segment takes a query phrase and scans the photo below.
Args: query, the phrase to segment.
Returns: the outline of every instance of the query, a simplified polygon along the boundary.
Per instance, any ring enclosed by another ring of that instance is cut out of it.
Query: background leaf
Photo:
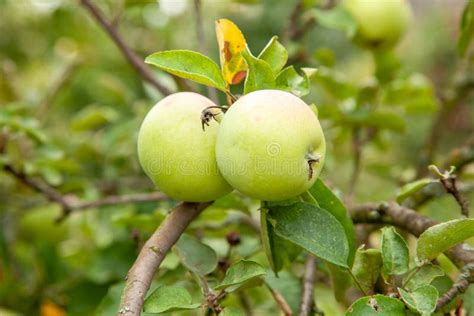
[[[323,259],[343,267],[347,267],[347,260],[349,253],[349,248],[346,236],[342,226],[333,215],[317,206],[301,202],[284,205],[273,205],[269,207],[267,217],[274,228],[276,234],[302,247],[311,253]]]
[[[312,16],[322,25],[328,28],[337,30],[345,32],[347,36],[352,37],[355,33],[357,29],[357,22],[351,14],[342,6],[337,6],[329,10],[313,9],[308,12],[308,16]]]
[[[381,247],[382,251],[383,265],[383,270],[385,274],[390,275],[399,275],[407,272],[409,265],[409,251],[406,243],[404,239],[396,232],[395,228],[391,227],[387,227],[382,229]]]
[[[178,241],[174,247],[175,248],[182,263],[185,267],[191,271],[196,273],[201,276],[207,275],[213,271],[216,267],[218,262],[216,253],[213,249],[194,238],[186,234],[183,234]]]
[[[458,51],[461,56],[464,56],[470,45],[474,36],[474,5],[473,1],[467,1],[463,12],[461,21],[460,26],[460,31],[457,46]]]
[[[474,219],[456,219],[433,226],[428,229],[420,235],[417,245],[417,256],[420,261],[431,260],[437,257],[441,253],[461,242],[469,238],[474,236]]]
[[[225,91],[227,86],[225,81],[217,64],[208,57],[196,52],[187,50],[169,50],[155,53],[146,57],[145,62],[179,77],[195,81],[196,82]]]

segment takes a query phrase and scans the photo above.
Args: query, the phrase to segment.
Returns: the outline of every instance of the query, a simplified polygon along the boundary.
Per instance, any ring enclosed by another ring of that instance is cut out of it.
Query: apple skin
[[[181,92],[167,96],[155,105],[146,116],[141,126],[138,137],[138,155],[141,166],[145,172],[159,189],[168,196],[174,199],[190,202],[202,202],[215,200],[233,190],[219,172],[215,157],[215,145],[219,124],[212,120],[203,132],[201,121],[201,111],[207,107],[215,105],[212,101],[205,97],[195,93]]]
[[[412,10],[408,0],[346,0],[344,3],[345,8],[354,16],[358,24],[358,30],[354,38],[355,43],[373,49],[380,49],[389,48],[396,44],[408,27],[412,17]]]
[[[325,155],[325,139],[318,118],[306,103],[290,93],[278,90],[260,90],[248,94],[242,97],[229,108],[221,122],[216,147],[216,155],[219,168],[225,179],[236,189],[244,194],[257,199],[268,201],[275,201],[288,199],[296,196],[308,190],[315,182],[323,166]],[[309,156],[313,158],[319,158],[319,162],[312,163],[312,175],[310,179],[310,168],[307,160]]]

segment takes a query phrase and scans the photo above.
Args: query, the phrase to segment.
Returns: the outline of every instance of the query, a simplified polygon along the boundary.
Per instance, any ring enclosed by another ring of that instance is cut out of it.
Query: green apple
[[[367,47],[374,49],[381,48],[387,48],[395,45],[400,38],[405,32],[408,26],[412,16],[411,6],[407,0],[345,0],[344,5],[354,17],[358,24],[358,30],[354,38],[355,42]]]
[[[216,105],[209,99],[196,93],[180,92],[166,97],[156,104],[149,112],[142,123],[138,137],[138,155],[141,166],[145,172],[159,189],[171,198],[191,202],[201,202],[214,200],[230,192],[232,189],[219,172],[215,157],[215,146],[219,125],[215,120],[210,120],[204,132],[201,121],[201,113],[205,108]]]
[[[217,139],[216,154],[218,166],[225,179],[237,190],[253,198],[269,201],[283,200],[297,196],[310,188],[318,177],[324,162],[325,154],[325,139],[318,118],[307,104],[296,96],[287,92],[276,90],[260,90],[248,94],[242,97],[232,105],[222,119]]]

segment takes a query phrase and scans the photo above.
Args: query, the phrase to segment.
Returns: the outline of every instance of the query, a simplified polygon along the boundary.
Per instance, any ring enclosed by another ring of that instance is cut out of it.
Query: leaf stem
[[[347,270],[349,274],[353,280],[356,285],[359,289],[364,295],[364,296],[368,296],[368,295],[364,289],[362,287],[358,280],[352,272],[351,269],[347,268]]]

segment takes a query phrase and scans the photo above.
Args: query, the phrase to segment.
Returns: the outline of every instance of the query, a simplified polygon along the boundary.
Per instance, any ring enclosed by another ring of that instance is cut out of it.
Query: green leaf
[[[261,235],[264,251],[272,269],[277,276],[278,272],[285,266],[283,265],[291,264],[294,260],[298,256],[302,249],[298,246],[282,238],[275,234],[273,226],[269,222],[267,218],[267,212],[264,208],[261,211]]]
[[[406,290],[413,290],[418,287],[424,285],[429,285],[436,278],[445,274],[442,268],[433,264],[429,263],[424,265],[413,275],[405,286]],[[411,277],[408,274],[407,277]]]
[[[196,52],[187,50],[169,50],[155,53],[146,57],[145,62],[146,63],[153,65],[167,72],[182,78],[189,79],[202,84],[219,89],[219,90],[226,91],[227,87],[226,83],[217,64],[208,57]]]
[[[223,309],[222,314],[219,315],[226,316],[243,316],[245,315],[244,311],[240,308],[233,306],[225,306]]]
[[[339,302],[344,303],[346,299],[346,293],[349,288],[353,285],[352,281],[353,281],[351,276],[346,268],[342,268],[336,265],[329,263],[327,263],[328,268],[330,276],[335,299]]]
[[[461,21],[459,37],[458,41],[457,46],[458,53],[462,56],[464,56],[468,49],[471,43],[474,36],[474,1],[467,1],[463,12]]]
[[[424,178],[407,184],[403,186],[400,190],[397,195],[396,200],[399,204],[401,203],[406,199],[419,191],[428,185],[432,183],[438,182],[437,180],[426,178]]]
[[[323,259],[340,266],[344,267],[348,267],[347,262],[349,251],[348,242],[343,227],[336,218],[327,211],[311,204],[301,202],[297,202],[292,204],[278,205],[273,205],[269,207],[267,217],[274,228],[276,234],[302,247],[311,253]]]
[[[469,219],[457,219],[442,223],[431,227],[421,234],[418,240],[417,247],[417,256],[420,261],[431,260],[437,257],[441,253],[461,242],[469,238],[474,236],[474,219]]]
[[[242,52],[242,55],[245,59],[247,63],[248,67],[248,73],[245,81],[244,88],[244,95],[254,91],[265,89],[271,89],[275,88],[275,78],[273,74],[272,70],[269,64],[265,61],[257,58],[252,55],[248,49],[247,49]]]
[[[112,122],[119,117],[118,113],[113,109],[109,107],[103,106],[94,105],[90,105],[82,109],[73,119],[71,123],[71,126],[74,131],[82,131],[95,130],[100,128],[107,124]]]
[[[436,303],[438,299],[438,292],[436,288],[430,285],[424,285],[419,287],[411,292],[408,292],[400,288],[398,290],[403,300],[411,310],[418,312],[423,316],[427,316],[431,315],[434,311],[436,307]]]
[[[213,249],[194,238],[186,234],[183,234],[178,241],[175,246],[174,246],[182,263],[185,267],[191,271],[196,273],[201,276],[206,275],[210,273],[216,268],[218,261],[216,253]]]
[[[380,251],[376,249],[370,249],[364,250],[362,247],[357,250],[355,257],[354,264],[352,268],[353,273],[355,277],[359,282],[363,290],[367,293],[374,293],[374,286],[381,273],[383,264],[382,260],[382,256]]]
[[[388,129],[400,133],[405,131],[406,124],[403,118],[399,115],[393,112],[389,111],[381,110],[373,111],[369,111],[365,109],[359,109],[355,111],[346,115],[343,119],[344,122],[350,124],[357,126],[373,127],[383,129]]]
[[[409,267],[409,251],[407,245],[405,241],[396,231],[393,227],[386,227],[382,229],[381,250],[382,250],[383,266],[383,270],[385,274],[390,275],[399,275],[407,272]]]
[[[304,96],[308,94],[310,90],[309,85],[309,80],[307,76],[303,72],[303,76],[297,73],[293,66],[289,66],[282,70],[278,75],[276,79],[276,85],[278,89],[284,90],[290,92],[299,97]]]
[[[224,289],[228,292],[231,292],[244,285],[245,283],[253,281],[261,276],[265,275],[265,269],[259,264],[253,261],[242,260],[230,266],[225,275],[224,279],[221,284],[216,287],[216,290]]]
[[[285,270],[280,273],[278,277],[271,273],[267,273],[265,277],[265,281],[268,286],[278,292],[283,296],[295,315],[298,313],[301,296],[301,283],[299,278],[294,274],[291,271]]]
[[[355,230],[354,225],[350,216],[344,205],[340,200],[324,183],[319,177],[313,186],[308,191],[311,195],[317,202],[320,207],[333,215],[337,219],[344,229],[347,239],[349,248],[349,252],[348,261],[350,267],[353,262],[356,250]]]
[[[454,283],[448,276],[444,275],[439,277],[438,277],[433,280],[430,285],[434,286],[438,292],[440,297],[447,293],[452,287]],[[459,300],[462,298],[458,296],[458,297],[452,300],[441,309],[442,312],[448,312],[454,309],[458,306]],[[464,303],[466,303],[464,307],[468,312],[469,310],[468,304],[474,301],[464,296]],[[466,296],[469,291],[469,289],[465,294]],[[470,288],[474,289],[472,286]]]
[[[147,313],[161,313],[184,310],[188,310],[195,309],[200,307],[200,303],[192,303],[192,298],[189,292],[185,288],[181,287],[162,286],[158,288],[145,300],[143,310]]]
[[[346,316],[392,316],[405,315],[405,306],[400,300],[393,298],[377,294],[378,295],[363,297],[359,299],[351,305],[346,313]]]
[[[307,76],[323,88],[325,92],[337,99],[344,100],[353,96],[357,94],[358,88],[350,82],[345,74],[324,66],[320,66],[317,71],[310,74],[306,72]]]
[[[282,70],[286,63],[288,59],[288,53],[286,49],[278,40],[278,36],[273,36],[265,47],[259,55],[258,58],[268,63],[274,75],[278,74]]]
[[[357,23],[353,16],[342,6],[337,6],[330,10],[312,9],[307,14],[314,17],[318,22],[321,25],[327,28],[342,31],[348,36],[351,37],[354,35],[357,29]]]

